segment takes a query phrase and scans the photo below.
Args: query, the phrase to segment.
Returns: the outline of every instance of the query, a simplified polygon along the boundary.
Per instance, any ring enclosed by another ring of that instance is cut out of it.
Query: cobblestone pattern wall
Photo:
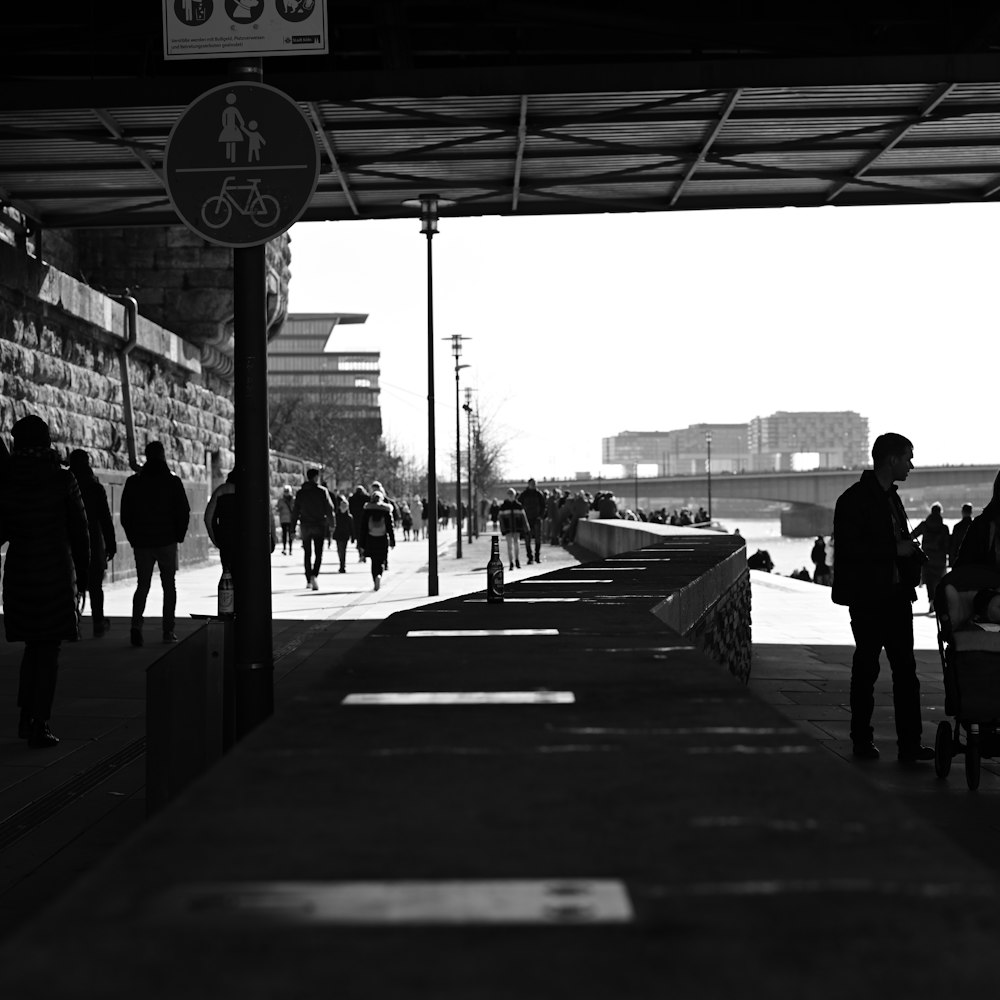
[[[704,653],[727,668],[732,674],[745,684],[749,682],[751,667],[751,590],[749,573],[745,573],[709,610],[705,616],[686,637]]]

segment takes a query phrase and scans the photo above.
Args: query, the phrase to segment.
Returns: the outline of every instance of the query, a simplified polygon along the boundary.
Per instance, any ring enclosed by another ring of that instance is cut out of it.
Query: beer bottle
[[[487,603],[503,603],[503,579],[504,571],[499,548],[499,538],[494,534],[491,545],[491,555],[486,567],[487,579]]]
[[[220,579],[218,587],[218,617],[232,617],[234,613],[234,588],[232,576],[229,570],[224,570]]]

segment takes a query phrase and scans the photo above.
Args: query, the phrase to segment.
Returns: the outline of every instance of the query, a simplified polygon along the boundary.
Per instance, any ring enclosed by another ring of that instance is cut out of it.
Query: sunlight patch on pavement
[[[632,906],[624,884],[617,879],[526,879],[350,882],[292,881],[212,883],[181,885],[153,900],[150,909],[153,917],[212,923],[224,922],[292,924],[403,925],[444,924],[541,924],[558,925],[624,923],[634,920]]]
[[[552,628],[511,628],[509,629],[465,629],[443,630],[413,630],[406,632],[406,637],[423,638],[448,637],[537,636],[553,636],[559,634],[559,630]]]
[[[471,705],[494,704],[569,704],[575,701],[574,693],[567,691],[538,691],[444,692],[387,692],[355,693],[347,696],[341,704],[360,706],[383,705]]]

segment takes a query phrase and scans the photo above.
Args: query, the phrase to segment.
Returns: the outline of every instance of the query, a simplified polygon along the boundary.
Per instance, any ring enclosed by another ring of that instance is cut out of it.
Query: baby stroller
[[[990,631],[973,621],[973,600],[981,589],[1000,587],[1000,573],[983,566],[967,566],[954,569],[942,579],[936,589],[934,603],[945,690],[945,713],[954,718],[954,727],[946,720],[938,724],[935,742],[935,770],[940,779],[948,776],[953,756],[964,753],[967,784],[972,791],[979,787],[981,758],[1000,756],[1000,631]]]

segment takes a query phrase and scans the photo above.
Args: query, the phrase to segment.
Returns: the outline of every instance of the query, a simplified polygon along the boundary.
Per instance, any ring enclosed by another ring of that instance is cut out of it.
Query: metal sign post
[[[255,59],[238,66],[243,79],[221,85],[197,97],[175,124],[167,143],[164,171],[171,202],[185,225],[208,242],[233,248],[234,294],[234,389],[237,516],[239,533],[246,544],[239,546],[234,563],[235,643],[234,713],[236,738],[245,735],[273,712],[273,656],[271,622],[270,525],[271,516],[269,430],[267,397],[266,242],[286,231],[308,206],[318,179],[319,157],[312,127],[289,96],[260,82],[260,61]]]

